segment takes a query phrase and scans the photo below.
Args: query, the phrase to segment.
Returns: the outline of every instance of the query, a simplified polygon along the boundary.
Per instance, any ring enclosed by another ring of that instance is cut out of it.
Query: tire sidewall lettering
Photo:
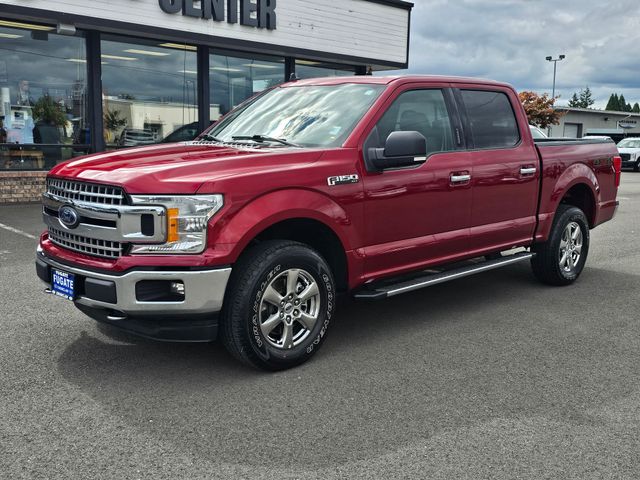
[[[251,326],[251,333],[257,347],[262,350],[266,346],[262,339],[262,335],[260,327],[259,312],[261,300],[265,290],[269,284],[272,278],[278,274],[282,268],[282,264],[278,264],[271,269],[265,278],[260,284],[258,289],[254,297],[254,301],[252,309]]]

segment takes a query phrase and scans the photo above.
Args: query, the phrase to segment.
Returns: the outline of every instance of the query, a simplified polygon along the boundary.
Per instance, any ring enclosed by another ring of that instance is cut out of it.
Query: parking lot
[[[78,312],[71,303],[45,294],[32,266],[36,239],[41,229],[38,205],[0,207],[0,478],[154,478],[249,478],[254,479],[321,478],[639,478],[640,470],[640,241],[640,174],[625,173],[619,195],[621,204],[615,219],[592,232],[592,245],[586,269],[577,284],[560,289],[538,285],[525,263],[376,303],[358,303],[344,299],[325,346],[312,361],[294,370],[269,374],[242,367],[219,346],[157,343],[116,335]]]

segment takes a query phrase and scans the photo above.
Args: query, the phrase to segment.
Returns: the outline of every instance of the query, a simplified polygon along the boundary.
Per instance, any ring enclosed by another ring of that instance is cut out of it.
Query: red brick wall
[[[20,171],[0,172],[0,204],[24,202],[40,202],[41,196],[45,189],[45,179],[48,172],[32,171],[26,172]]]

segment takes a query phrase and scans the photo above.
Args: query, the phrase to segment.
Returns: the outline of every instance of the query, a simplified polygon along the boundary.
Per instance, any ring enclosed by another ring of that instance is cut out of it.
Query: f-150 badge
[[[359,176],[356,174],[351,174],[349,175],[344,175],[328,177],[327,180],[329,186],[335,186],[348,184],[359,183]]]

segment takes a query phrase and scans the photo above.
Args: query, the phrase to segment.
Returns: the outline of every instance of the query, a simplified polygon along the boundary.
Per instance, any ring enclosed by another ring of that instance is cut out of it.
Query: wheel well
[[[336,286],[339,291],[346,291],[348,287],[348,271],[347,260],[344,248],[339,238],[328,226],[316,220],[300,218],[283,221],[270,226],[255,237],[247,248],[260,242],[268,240],[287,240],[296,241],[307,245],[322,255],[331,269],[336,282]]]
[[[561,203],[575,206],[581,209],[584,213],[589,223],[590,227],[593,227],[595,220],[595,199],[591,190],[586,184],[577,184],[567,191],[561,202]]]

